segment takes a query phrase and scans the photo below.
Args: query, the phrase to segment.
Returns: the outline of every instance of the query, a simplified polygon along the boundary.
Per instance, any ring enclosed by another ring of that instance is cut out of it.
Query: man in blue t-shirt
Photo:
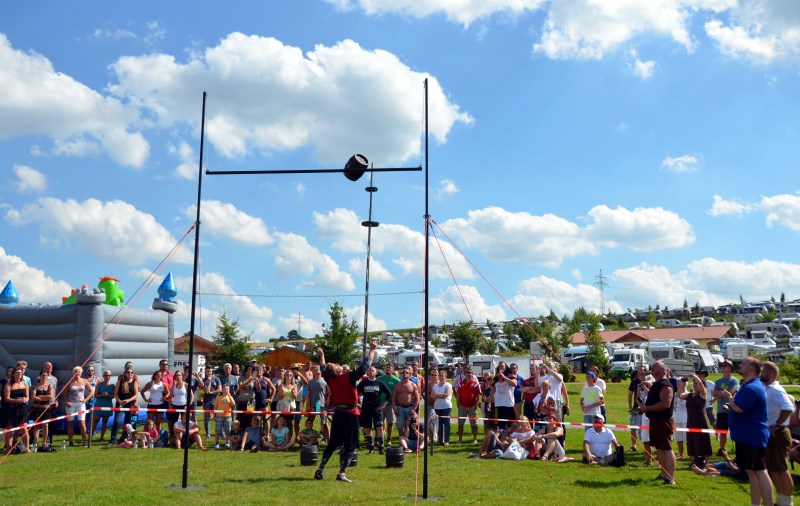
[[[766,469],[765,454],[770,432],[767,421],[767,402],[765,388],[759,378],[762,366],[761,362],[756,358],[748,357],[741,363],[740,370],[743,380],[739,390],[735,396],[725,389],[723,396],[728,402],[731,437],[735,443],[737,466],[746,472],[749,478],[751,493],[751,504],[761,504],[763,498],[764,504],[773,504],[772,483]]]
[[[719,366],[723,376],[716,381],[712,397],[717,399],[717,419],[714,427],[718,430],[729,430],[728,410],[726,406],[725,392],[729,392],[731,395],[735,395],[739,387],[739,383],[738,379],[732,376],[733,364],[725,359]],[[719,434],[720,447],[717,454],[719,457],[726,450],[727,434]]]

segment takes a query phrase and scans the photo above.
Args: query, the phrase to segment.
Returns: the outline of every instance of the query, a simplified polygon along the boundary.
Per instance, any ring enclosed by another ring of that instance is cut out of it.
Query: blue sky
[[[800,158],[800,12],[790,0],[538,1],[312,0],[300,2],[85,2],[79,8],[60,2],[5,2],[0,12],[0,284],[13,279],[23,303],[58,303],[70,290],[109,274],[121,279],[130,303],[146,309],[166,271],[174,273],[180,290],[179,331],[188,328],[193,239],[190,235],[138,301],[131,296],[193,225],[197,186],[201,93],[208,91],[206,169],[339,168],[355,152],[363,153],[377,166],[415,166],[421,162],[423,78],[430,78],[430,211],[441,246],[431,240],[430,322],[497,319],[601,307],[596,275],[606,275],[605,306],[615,312],[648,305],[715,304],[775,296],[800,297],[798,162]],[[216,318],[224,309],[260,342],[298,328],[306,337],[320,331],[329,304],[339,300],[351,316],[363,321],[364,258],[366,253],[367,177],[353,184],[338,175],[204,176],[201,236],[201,335],[211,336]],[[422,325],[424,178],[418,173],[377,174],[371,268],[370,330]]]

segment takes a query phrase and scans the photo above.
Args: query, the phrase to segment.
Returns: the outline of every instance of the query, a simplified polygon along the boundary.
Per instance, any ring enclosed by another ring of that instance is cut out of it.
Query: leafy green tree
[[[532,327],[536,325],[535,323],[529,323],[525,324],[519,329],[518,334],[519,342],[522,349],[526,350],[530,350],[530,343],[536,339],[533,332]]]
[[[246,335],[240,335],[241,331],[238,318],[231,320],[225,311],[218,317],[218,322],[213,340],[214,344],[220,348],[220,351],[216,357],[220,362],[243,365],[248,363],[252,357],[251,348],[248,344],[252,336],[252,332]]]
[[[403,345],[404,349],[409,349],[412,347],[410,335],[407,334],[403,336]]]
[[[782,306],[786,301],[786,297],[784,292],[781,292],[780,297],[780,301]]]
[[[438,348],[442,345],[442,341],[438,334],[434,334],[430,339],[430,343],[433,347]]]
[[[477,329],[472,328],[470,322],[462,321],[456,324],[451,336],[451,345],[454,355],[466,358],[470,355],[474,354],[478,349],[480,342],[480,336]]]
[[[327,362],[342,364],[353,364],[361,353],[354,345],[362,334],[355,319],[348,319],[343,307],[337,301],[329,308],[330,324],[323,324],[323,336],[316,335],[316,346],[322,348]]]
[[[596,323],[593,322],[585,332],[586,341],[588,348],[586,357],[588,362],[592,365],[597,366],[603,376],[609,372],[609,365],[608,360],[604,352],[605,344],[601,336]]]

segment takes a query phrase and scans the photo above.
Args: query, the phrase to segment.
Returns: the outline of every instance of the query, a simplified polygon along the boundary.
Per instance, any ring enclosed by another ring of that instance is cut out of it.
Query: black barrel
[[[386,465],[387,468],[402,468],[404,464],[404,449],[401,447],[389,447],[385,449]]]
[[[314,445],[303,445],[300,449],[300,462],[302,466],[312,466],[317,465],[318,461],[318,447]]]
[[[354,451],[349,453],[350,460],[349,467],[356,467],[358,463],[358,454],[357,450]]]

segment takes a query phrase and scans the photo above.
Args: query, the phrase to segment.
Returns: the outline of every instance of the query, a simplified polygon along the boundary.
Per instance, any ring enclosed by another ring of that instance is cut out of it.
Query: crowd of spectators
[[[326,412],[331,394],[318,366],[310,362],[286,368],[255,363],[222,365],[219,375],[208,365],[201,374],[184,369],[170,372],[167,360],[160,361],[159,369],[142,380],[129,361],[114,382],[111,370],[95,376],[94,366],[75,367],[66,384],[60,388],[48,361],[33,381],[26,373],[27,364],[21,360],[0,379],[0,426],[14,430],[5,432],[5,451],[52,452],[52,427],[47,422],[24,428],[26,420],[48,420],[61,407],[68,417],[65,445],[74,446],[76,424],[84,447],[99,432],[99,441],[112,446],[151,448],[162,446],[180,448],[187,433],[190,445],[240,451],[287,451],[297,446],[325,444],[330,436]],[[630,453],[643,449],[645,464],[659,463],[661,480],[673,484],[677,460],[689,459],[692,472],[704,475],[723,475],[749,479],[754,503],[771,500],[774,484],[779,504],[790,504],[794,484],[788,470],[789,458],[800,462],[800,443],[792,438],[790,427],[800,427],[799,404],[789,396],[777,380],[780,371],[774,363],[748,358],[741,363],[741,382],[733,374],[733,365],[724,361],[718,381],[710,382],[706,371],[678,377],[659,361],[634,373],[628,389],[629,424],[649,428],[630,431]],[[500,457],[516,442],[531,459],[571,461],[564,450],[566,432],[560,424],[571,408],[565,382],[552,362],[531,365],[527,377],[520,377],[516,365],[500,362],[493,371],[484,371],[480,378],[469,365],[458,365],[451,381],[447,371],[431,368],[426,375],[415,363],[396,371],[391,363],[381,372],[371,366],[358,384],[360,419],[366,450],[382,452],[394,439],[406,452],[421,451],[427,443],[448,446],[451,441],[451,416],[457,412],[457,442],[464,443],[464,427],[469,422],[473,444],[482,444],[470,457],[488,459]],[[606,425],[606,386],[596,368],[587,370],[579,401],[584,423],[582,461],[588,464],[613,464],[624,459],[624,449]],[[722,462],[712,463],[712,434],[674,429],[709,429],[729,430],[737,458],[729,459],[727,434],[714,435]],[[431,403],[432,418],[425,422],[419,409],[426,392]],[[171,412],[112,411],[112,407],[131,408],[144,405],[155,410],[175,409]],[[285,414],[289,411],[314,413],[309,415]],[[185,416],[185,408],[201,411]],[[479,419],[485,429],[479,437]],[[673,439],[677,444],[677,459],[673,450]]]

